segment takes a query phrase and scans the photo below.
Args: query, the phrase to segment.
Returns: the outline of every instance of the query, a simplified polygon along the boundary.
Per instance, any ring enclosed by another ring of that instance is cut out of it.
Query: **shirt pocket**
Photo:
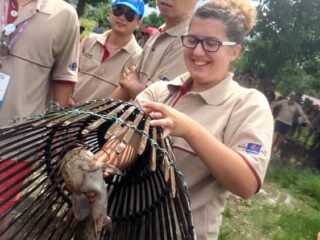
[[[94,53],[84,51],[80,58],[79,67],[79,71],[83,73],[93,73],[100,67],[102,58],[101,54],[92,54]]]

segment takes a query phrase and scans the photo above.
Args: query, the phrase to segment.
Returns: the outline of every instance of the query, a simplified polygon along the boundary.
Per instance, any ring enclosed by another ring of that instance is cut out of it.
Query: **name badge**
[[[2,107],[4,100],[5,94],[7,90],[7,88],[9,84],[10,79],[10,75],[5,74],[0,72],[0,108]]]

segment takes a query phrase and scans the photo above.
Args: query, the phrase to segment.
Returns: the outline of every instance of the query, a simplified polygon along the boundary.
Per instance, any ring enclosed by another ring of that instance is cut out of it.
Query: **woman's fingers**
[[[158,126],[163,127],[164,131],[164,137],[166,137],[170,134],[174,136],[182,136],[187,131],[187,127],[184,127],[186,120],[187,119],[185,115],[167,105],[161,103],[153,102],[149,102],[147,103],[142,103],[143,108],[145,112],[150,114],[150,116],[154,118],[150,121],[150,126]]]
[[[157,126],[171,128],[172,126],[172,120],[167,118],[164,118],[160,119],[155,119],[150,121],[150,125],[153,126]]]
[[[146,102],[142,104],[143,108],[150,109],[153,111],[156,111],[164,113],[166,109],[166,105],[162,104],[163,103],[151,102]]]
[[[167,106],[161,103],[151,102],[145,102],[147,103],[143,103],[142,106],[145,113],[150,115],[153,118],[159,119],[160,118],[164,118],[168,116],[168,113]]]
[[[144,110],[148,113],[149,111],[150,116],[154,119],[150,121],[150,125],[153,126],[160,126],[164,128],[164,132],[167,136],[171,131],[172,126],[173,128],[173,121],[169,115],[169,111],[167,106],[161,103],[151,102],[146,102],[148,103],[143,103]]]
[[[158,112],[152,112],[149,114],[152,118],[157,119],[159,119],[164,117],[162,113]]]
[[[171,129],[169,128],[164,128],[163,133],[163,139],[169,136],[171,132]]]
[[[150,122],[151,127],[152,126],[159,126],[163,128],[163,138],[165,138],[171,134],[173,125],[172,120],[167,118],[162,119],[152,120]]]

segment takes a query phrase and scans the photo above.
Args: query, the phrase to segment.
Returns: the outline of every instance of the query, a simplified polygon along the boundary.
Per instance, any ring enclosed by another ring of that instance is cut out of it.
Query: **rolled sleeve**
[[[246,99],[240,98],[240,101],[235,106],[228,123],[224,137],[224,143],[231,148],[240,154],[257,179],[259,186],[263,183],[267,167],[270,159],[272,142],[273,126],[273,117],[268,103],[264,96],[255,90],[253,93],[246,97]]]
[[[54,47],[55,55],[55,64],[53,72],[53,80],[60,80],[72,82],[77,82],[78,61],[79,57],[79,44],[80,40],[79,25],[78,19],[75,10],[69,8],[65,10],[65,12],[61,13],[61,19],[65,19],[59,30],[61,31],[57,35],[57,39]]]

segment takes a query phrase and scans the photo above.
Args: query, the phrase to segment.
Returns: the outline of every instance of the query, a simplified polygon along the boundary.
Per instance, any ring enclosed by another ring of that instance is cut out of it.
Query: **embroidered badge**
[[[73,62],[75,63],[72,63],[70,66],[70,68],[72,71],[76,71],[77,69],[77,63]]]
[[[250,143],[247,145],[246,152],[255,154],[259,154],[261,151],[262,146],[257,144],[251,143]]]

